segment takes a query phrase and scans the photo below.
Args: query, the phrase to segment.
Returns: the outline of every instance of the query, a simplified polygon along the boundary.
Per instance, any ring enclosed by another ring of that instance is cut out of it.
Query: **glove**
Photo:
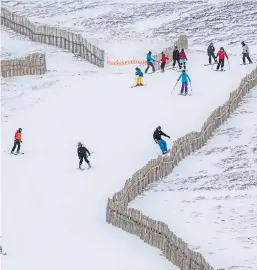
[[[187,57],[186,60],[187,61],[188,61]]]

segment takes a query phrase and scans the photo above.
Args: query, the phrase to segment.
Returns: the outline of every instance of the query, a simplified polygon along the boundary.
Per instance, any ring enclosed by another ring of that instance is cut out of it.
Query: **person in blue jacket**
[[[177,81],[179,81],[182,77],[182,83],[181,90],[180,94],[183,95],[185,89],[185,95],[187,95],[188,91],[188,81],[191,82],[191,80],[187,73],[186,74],[185,70],[182,70],[182,74],[179,77]]]
[[[150,50],[149,53],[147,55],[147,67],[145,71],[146,74],[150,66],[152,67],[152,72],[155,72],[155,68],[153,64],[154,61],[155,63],[155,61],[152,57],[152,53]]]
[[[140,68],[136,67],[135,71],[136,70],[135,76],[136,74],[138,76],[136,82],[136,86],[143,86],[143,73]]]

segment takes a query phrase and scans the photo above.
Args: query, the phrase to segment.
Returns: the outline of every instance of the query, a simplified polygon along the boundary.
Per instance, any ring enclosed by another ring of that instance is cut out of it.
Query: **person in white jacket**
[[[245,58],[247,58],[250,64],[251,62],[252,64],[252,61],[249,55],[249,49],[248,45],[246,45],[244,41],[242,42],[241,42],[243,49],[243,53],[242,51],[243,57],[243,64],[245,64]]]

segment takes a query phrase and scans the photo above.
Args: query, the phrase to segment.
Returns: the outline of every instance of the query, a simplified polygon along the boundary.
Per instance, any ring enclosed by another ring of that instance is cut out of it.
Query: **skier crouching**
[[[177,81],[179,81],[182,77],[182,83],[180,95],[183,95],[185,89],[185,95],[187,95],[188,91],[188,81],[191,82],[191,80],[187,73],[186,74],[185,70],[182,70],[182,74],[179,77]]]
[[[158,126],[155,131],[154,130],[153,137],[154,141],[158,144],[162,152],[162,154],[164,154],[168,153],[167,146],[167,145],[166,141],[161,138],[161,136],[164,136],[169,138],[170,140],[170,136],[169,136],[163,132],[161,130],[161,126]]]
[[[79,169],[81,169],[81,166],[83,162],[83,158],[88,165],[88,169],[91,168],[91,165],[88,159],[87,158],[87,153],[89,157],[90,155],[90,153],[88,149],[80,142],[78,144],[77,154],[78,152],[78,157],[80,161],[79,162]]]
[[[138,76],[136,82],[136,86],[143,86],[143,73],[140,68],[136,67],[135,71],[136,69],[136,71],[135,75]]]

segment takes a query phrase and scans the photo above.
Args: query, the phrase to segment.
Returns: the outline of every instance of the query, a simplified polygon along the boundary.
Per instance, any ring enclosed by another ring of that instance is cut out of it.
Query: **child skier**
[[[216,58],[219,57],[219,61],[217,66],[216,71],[218,71],[221,65],[221,71],[223,71],[224,64],[225,58],[226,57],[228,61],[228,56],[226,52],[222,46],[219,51],[217,53]]]
[[[155,72],[155,68],[153,64],[154,61],[155,63],[155,61],[152,57],[152,53],[150,50],[149,53],[147,55],[147,67],[145,71],[146,74],[150,66],[152,67],[152,72]]]
[[[165,141],[160,137],[163,136],[168,137],[170,140],[170,136],[168,136],[168,135],[161,131],[161,127],[159,125],[154,132],[153,135],[153,137],[154,141],[158,144],[162,152],[162,154],[166,154],[168,152],[167,148],[167,144],[166,141]]]
[[[209,64],[213,63],[212,62],[212,57],[216,63],[217,61],[217,60],[214,53],[215,52],[215,48],[212,42],[211,42],[207,49],[207,54],[209,58]]]
[[[187,73],[186,74],[185,70],[182,70],[182,74],[179,77],[177,81],[179,81],[182,77],[182,83],[180,95],[183,95],[185,89],[185,96],[187,95],[188,91],[188,81],[191,82],[191,80]]]
[[[17,154],[19,154],[20,149],[21,145],[20,145],[22,142],[22,128],[19,128],[15,133],[14,139],[14,143],[13,147],[11,151],[11,152],[13,155],[16,148],[17,145],[18,147],[16,153]]]
[[[178,66],[180,66],[179,59],[179,51],[177,46],[175,46],[175,48],[173,52],[173,65],[172,65],[174,69],[175,67],[176,61],[178,64]]]
[[[81,166],[83,162],[83,158],[88,165],[88,169],[92,168],[91,167],[91,165],[88,159],[87,160],[87,156],[90,156],[91,155],[88,149],[80,142],[79,141],[77,150],[79,161],[79,169],[81,169]]]
[[[169,60],[169,59],[165,54],[163,51],[161,54],[161,72],[164,72],[164,70],[167,60]]]
[[[135,76],[136,74],[138,76],[136,82],[136,86],[143,86],[143,73],[140,68],[136,67],[135,71],[136,70]]]
[[[241,43],[241,44],[243,48],[243,53],[242,51],[243,57],[243,63],[245,66],[245,59],[246,57],[250,64],[252,63],[251,57],[250,59],[249,55],[249,49],[248,45],[246,45],[244,41],[242,42]]]
[[[186,61],[188,60],[185,51],[184,53],[184,49],[181,49],[181,53],[180,51],[179,56],[180,69],[182,69],[182,64],[183,66],[183,68],[186,69]]]

